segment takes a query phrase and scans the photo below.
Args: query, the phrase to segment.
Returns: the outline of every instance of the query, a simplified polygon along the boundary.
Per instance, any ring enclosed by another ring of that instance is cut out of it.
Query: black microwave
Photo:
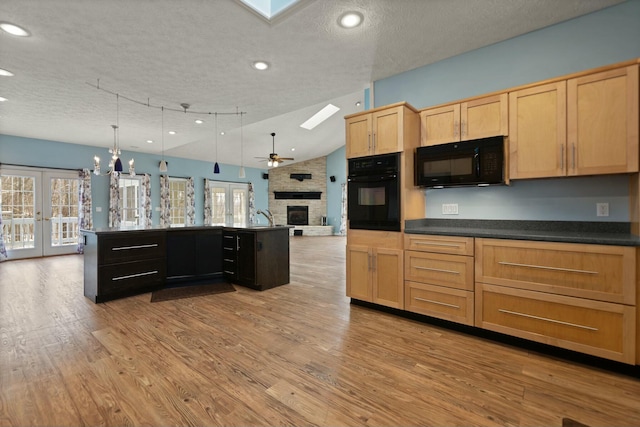
[[[415,155],[415,185],[430,188],[440,188],[458,186],[482,186],[505,183],[505,170],[504,137],[500,136],[474,140],[422,147],[417,147]]]

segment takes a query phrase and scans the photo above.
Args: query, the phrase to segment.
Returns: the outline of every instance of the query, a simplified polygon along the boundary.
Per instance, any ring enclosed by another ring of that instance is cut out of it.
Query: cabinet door
[[[510,154],[509,159],[510,179],[547,177],[562,176],[566,175],[566,81],[554,83],[533,87],[509,93],[509,138]]]
[[[373,283],[373,302],[378,304],[400,309],[404,309],[404,293],[403,270],[403,251],[395,249],[375,248],[373,252],[373,275],[372,279]]]
[[[346,119],[346,157],[349,158],[366,156],[371,153],[371,134],[372,122],[371,114],[365,114]]]
[[[209,230],[207,231],[197,233],[196,238],[196,275],[219,273],[222,271],[222,234],[221,230]]]
[[[166,241],[167,243],[167,266],[166,268],[167,278],[174,278],[192,276],[196,273],[196,238],[197,232],[186,230],[172,230],[167,233]]]
[[[237,279],[240,284],[255,285],[256,281],[256,234],[252,232],[246,232],[238,231],[237,234],[238,243],[237,260]]]
[[[460,107],[460,130],[461,140],[468,140],[508,134],[508,95],[505,93],[499,95],[491,96],[462,103]]]
[[[570,152],[569,175],[584,175],[638,172],[638,65],[631,66],[568,80],[568,139]]]
[[[451,105],[420,111],[421,127],[421,146],[427,146],[455,142],[460,140],[460,104]]]
[[[347,272],[346,289],[347,296],[360,300],[371,302],[372,298],[371,273],[371,265],[372,261],[369,246],[349,245],[346,250],[346,268]]]
[[[373,154],[381,154],[402,151],[403,132],[403,107],[396,107],[372,113],[372,120],[373,138],[372,142],[373,150]]]

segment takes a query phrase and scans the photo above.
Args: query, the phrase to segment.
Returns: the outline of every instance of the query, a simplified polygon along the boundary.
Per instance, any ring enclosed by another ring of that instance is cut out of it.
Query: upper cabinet
[[[484,97],[456,104],[422,110],[420,114],[421,128],[421,146],[427,146],[508,134],[508,94],[502,94]]]
[[[405,135],[411,135],[415,133],[410,127],[415,126],[417,121],[417,112],[409,104],[402,103],[380,108],[367,112],[359,113],[345,117],[346,125],[346,157],[350,158],[403,151],[405,147]]]
[[[514,91],[509,94],[510,179],[625,173],[638,172],[638,64],[619,68]]]

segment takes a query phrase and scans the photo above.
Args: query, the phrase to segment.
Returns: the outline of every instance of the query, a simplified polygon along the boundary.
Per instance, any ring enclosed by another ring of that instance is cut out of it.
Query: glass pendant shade
[[[239,170],[239,178],[244,178],[246,177],[245,170],[244,166],[241,166]]]
[[[114,167],[114,171],[117,172],[122,172],[123,170],[122,162],[121,161],[119,157],[115,160]]]
[[[168,171],[167,162],[164,160],[162,160],[159,165],[159,171],[162,172],[166,172]]]
[[[214,174],[219,174],[220,172],[220,170],[218,162],[215,162],[214,167]]]

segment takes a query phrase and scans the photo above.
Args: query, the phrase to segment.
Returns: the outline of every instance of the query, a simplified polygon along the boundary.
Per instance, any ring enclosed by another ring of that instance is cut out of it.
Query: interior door
[[[16,259],[75,253],[77,246],[79,229],[78,228],[78,189],[79,181],[77,173],[68,171],[46,171],[30,169],[2,169],[0,174],[2,193],[2,207],[3,233],[9,259]]]
[[[212,181],[210,184],[212,204],[212,225],[216,225],[242,227],[248,225],[248,184],[233,183],[216,181]]]

